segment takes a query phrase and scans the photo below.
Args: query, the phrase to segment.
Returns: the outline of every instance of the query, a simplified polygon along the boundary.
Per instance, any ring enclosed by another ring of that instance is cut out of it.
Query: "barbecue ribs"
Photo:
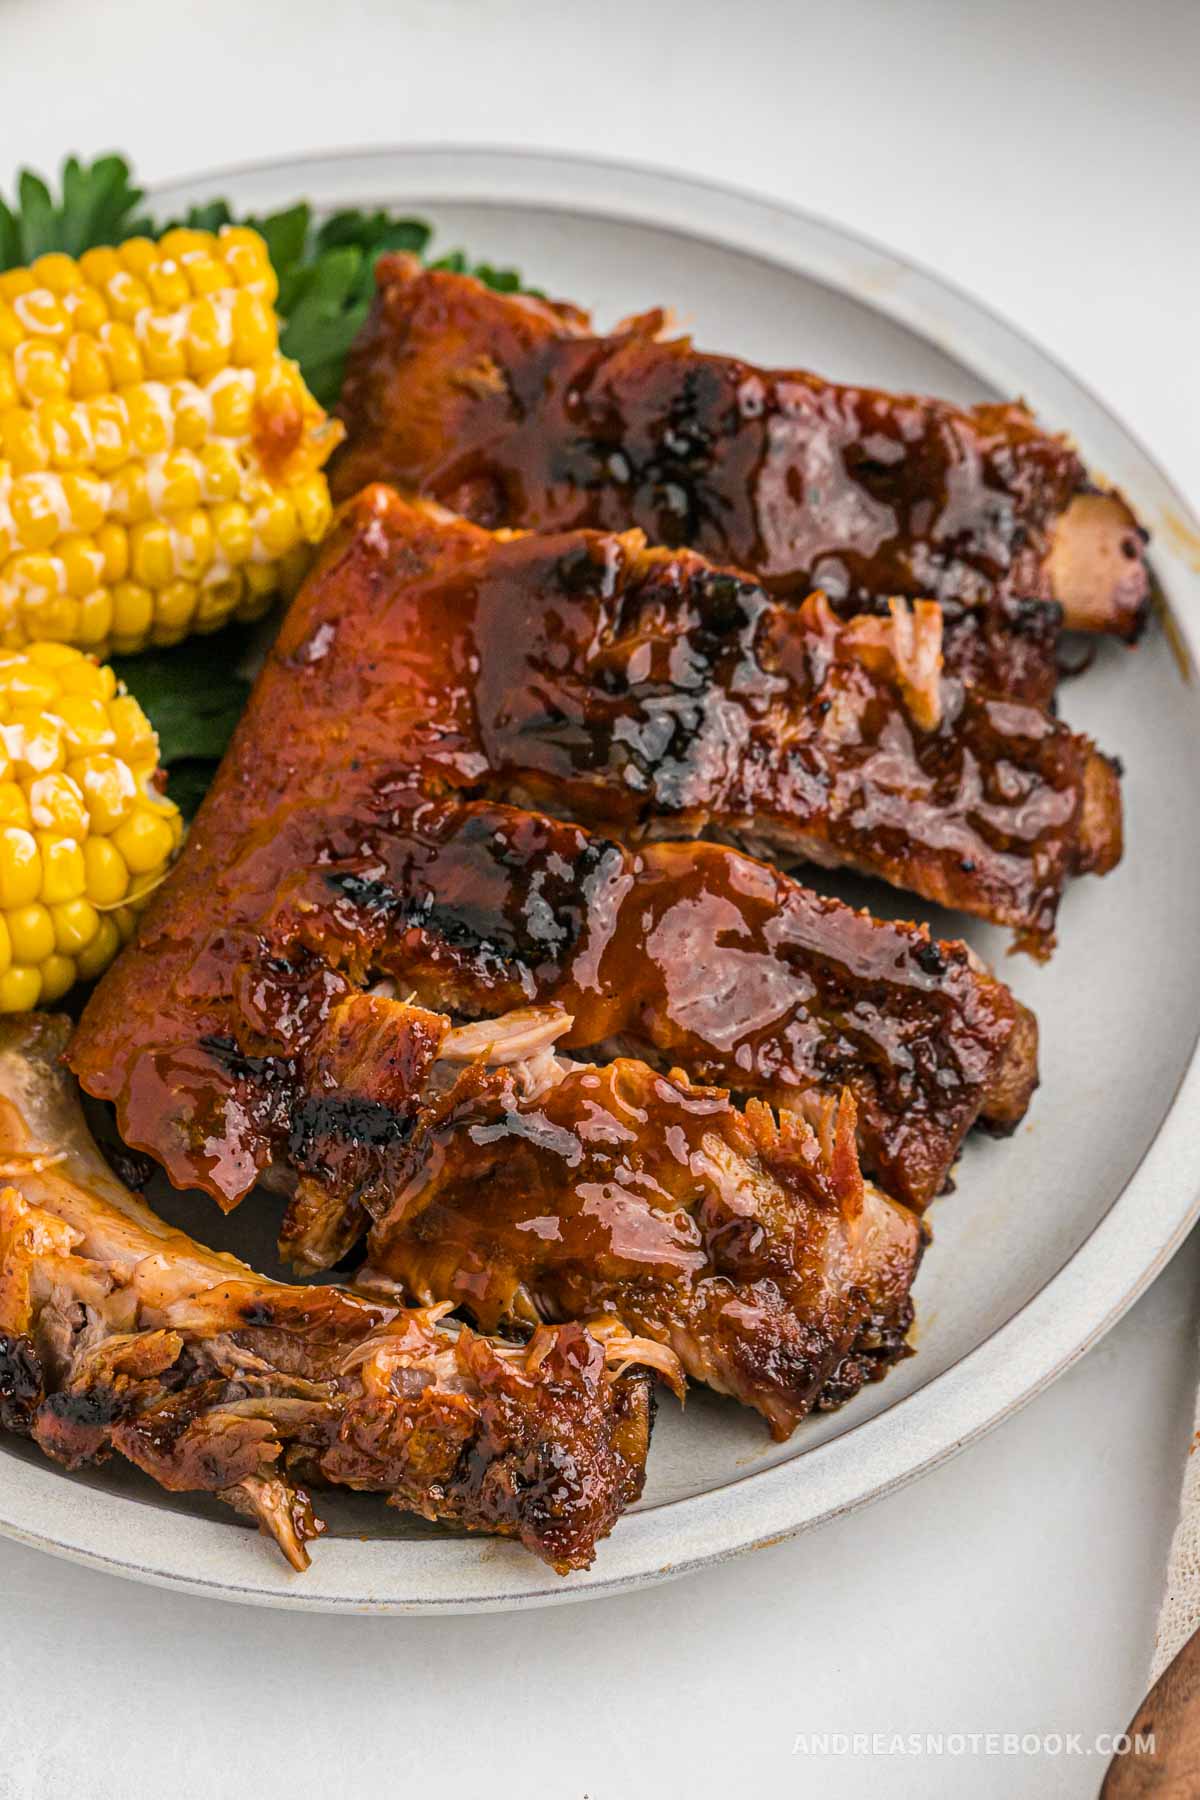
[[[1046,700],[1054,687],[1054,602],[1070,627],[1136,637],[1150,601],[1143,534],[1120,496],[1095,490],[1070,443],[1047,432],[1019,404],[958,407],[928,398],[884,394],[701,353],[686,338],[667,338],[668,314],[652,310],[599,337],[581,310],[524,296],[496,294],[468,276],[422,269],[413,257],[390,256],[378,262],[376,303],[351,355],[340,407],[349,435],[332,468],[337,499],[376,479],[430,497],[486,526],[641,528],[655,544],[690,547],[749,573],[779,594],[800,598],[819,586],[839,608],[867,611],[894,596],[938,599],[947,609],[948,660],[1011,696]]]
[[[413,1130],[450,1021],[556,1004],[570,1021],[559,1048],[610,1056],[617,1038],[647,1061],[686,1066],[692,1078],[808,1112],[845,1086],[856,1098],[863,1163],[899,1199],[922,1206],[943,1187],[963,1136],[976,1119],[1010,1130],[1021,1117],[1036,1079],[1033,1019],[960,943],[939,943],[917,925],[883,923],[808,891],[774,869],[717,845],[658,842],[630,848],[551,817],[463,793],[489,774],[474,721],[475,650],[428,571],[476,542],[374,489],[350,507],[289,613],[180,862],[149,905],[136,941],[91,996],[69,1055],[87,1090],[115,1103],[125,1141],[157,1156],[177,1186],[199,1186],[234,1206],[264,1171],[327,1187],[336,1164],[339,1192],[369,1179],[373,1160]],[[299,1194],[306,1262],[335,1261],[358,1225],[335,1210],[323,1241],[320,1204],[306,1184]],[[417,1004],[404,1009],[361,991],[383,976]]]
[[[454,787],[533,805],[624,837],[709,835],[828,866],[851,866],[932,900],[1013,926],[1023,947],[1048,954],[1059,900],[1069,874],[1110,869],[1121,856],[1121,808],[1116,768],[1089,743],[1031,704],[995,698],[942,674],[942,615],[931,602],[893,602],[891,617],[838,618],[819,594],[795,607],[771,601],[761,588],[690,553],[646,549],[640,532],[498,536],[383,490],[365,492],[352,509],[359,533],[371,533],[387,569],[375,603],[404,648],[414,686],[424,680],[451,733],[414,745],[426,788]]]
[[[69,1026],[63,1018],[37,1014],[0,1023],[0,1168],[17,1185],[0,1190],[0,1425],[33,1437],[47,1455],[71,1469],[119,1453],[171,1491],[210,1491],[259,1522],[298,1570],[308,1566],[307,1541],[321,1531],[306,1488],[310,1481],[384,1493],[392,1505],[478,1530],[512,1536],[563,1573],[590,1564],[597,1544],[642,1489],[653,1402],[645,1359],[678,1381],[671,1352],[634,1339],[613,1320],[539,1327],[526,1344],[494,1341],[440,1324],[445,1307],[409,1311],[341,1288],[284,1286],[168,1228],[117,1181],[92,1141],[60,1058]]]

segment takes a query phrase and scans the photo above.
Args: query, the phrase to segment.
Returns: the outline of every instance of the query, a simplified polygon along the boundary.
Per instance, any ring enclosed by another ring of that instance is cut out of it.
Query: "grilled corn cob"
[[[155,733],[137,701],[122,690],[112,670],[71,646],[42,642],[21,651],[0,651],[0,1012],[18,1012],[57,1000],[77,978],[92,978],[105,967],[132,932],[139,903],[156,885],[183,836],[179,808],[157,791],[158,745]]]
[[[329,521],[329,496],[322,466],[342,431],[309,395],[297,367],[279,354],[275,279],[262,238],[249,229],[229,227],[216,234],[181,229],[72,257],[55,253],[0,275],[0,644],[14,649],[39,639],[127,653],[256,616],[302,572],[306,546],[320,539]]]

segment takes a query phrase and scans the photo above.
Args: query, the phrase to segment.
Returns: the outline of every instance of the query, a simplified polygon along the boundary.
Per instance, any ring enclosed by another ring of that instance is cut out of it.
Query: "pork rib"
[[[528,1093],[514,1069],[469,1069],[424,1117],[401,1158],[397,1179],[371,1233],[366,1281],[390,1276],[410,1297],[464,1306],[484,1328],[612,1311],[637,1332],[670,1347],[688,1375],[759,1410],[781,1440],[813,1406],[838,1406],[902,1354],[922,1236],[913,1215],[861,1180],[855,1149],[853,1100],[828,1101],[817,1131],[787,1112],[777,1118],[759,1101],[739,1113],[724,1094],[621,1058],[605,1067],[562,1065],[549,1069]]]
[[[772,601],[760,587],[691,553],[647,549],[639,532],[498,536],[380,489],[363,493],[349,511],[382,568],[374,603],[407,647],[409,688],[453,729],[418,746],[423,783],[522,801],[625,837],[710,835],[827,866],[845,865],[1014,928],[1023,947],[1047,955],[1063,886],[1071,873],[1109,871],[1121,853],[1121,808],[1117,770],[1092,744],[1029,703],[996,699],[942,672],[942,614],[931,602],[893,602],[891,616],[839,619],[819,593],[795,607]]]
[[[384,1493],[390,1504],[476,1530],[511,1536],[563,1573],[591,1563],[597,1542],[641,1491],[652,1416],[651,1381],[638,1353],[673,1374],[670,1351],[637,1342],[612,1318],[597,1322],[597,1336],[576,1322],[537,1329],[527,1344],[501,1343],[439,1323],[445,1307],[408,1311],[343,1288],[281,1285],[167,1227],[114,1178],[88,1133],[73,1084],[59,1064],[69,1024],[50,1014],[0,1022],[0,1168],[14,1185],[0,1190],[0,1425],[30,1435],[50,1457],[71,1469],[119,1453],[171,1491],[209,1490],[256,1519],[298,1570],[308,1566],[306,1542],[321,1531],[305,1484],[316,1482]]]
[[[377,479],[434,499],[486,526],[642,528],[655,544],[689,547],[746,571],[778,593],[800,597],[820,586],[838,606],[867,610],[892,596],[938,599],[951,608],[951,645],[963,629],[962,657],[1002,691],[1044,699],[1054,680],[1052,653],[1035,659],[1028,638],[1010,646],[1004,601],[1058,603],[1071,627],[1136,637],[1150,601],[1142,532],[1120,496],[1095,490],[1069,441],[1046,432],[1019,404],[963,408],[923,397],[886,394],[698,352],[687,338],[669,338],[667,313],[649,310],[602,337],[579,308],[494,292],[467,276],[423,270],[413,257],[391,256],[378,262],[376,303],[351,355],[340,406],[349,434],[332,467],[338,499]]]
[[[899,1198],[921,1206],[942,1188],[964,1134],[978,1117],[1002,1131],[1017,1124],[1037,1077],[1033,1019],[960,943],[938,943],[917,925],[883,923],[808,891],[774,869],[717,845],[662,842],[630,847],[536,812],[467,797],[455,784],[488,774],[473,718],[471,646],[446,610],[408,608],[445,539],[439,521],[424,520],[429,542],[388,528],[398,501],[376,489],[350,508],[289,614],[178,865],[150,903],[135,944],[114,964],[90,1000],[68,1054],[85,1089],[115,1103],[125,1141],[158,1157],[178,1186],[200,1186],[230,1206],[276,1161],[305,1176],[324,1123],[336,1118],[362,1157],[408,1131],[450,1012],[471,1019],[530,1004],[558,1004],[573,1020],[562,1048],[580,1052],[625,1035],[644,1056],[686,1066],[694,1078],[792,1107],[847,1086],[857,1100],[864,1165]],[[359,990],[386,975],[430,1012],[349,1059],[372,1066],[365,1088],[337,1076],[350,1037],[375,1031]]]

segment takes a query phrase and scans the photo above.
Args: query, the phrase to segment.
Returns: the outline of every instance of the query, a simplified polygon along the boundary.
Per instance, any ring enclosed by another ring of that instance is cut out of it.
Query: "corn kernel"
[[[108,392],[110,384],[110,373],[107,361],[93,335],[78,331],[66,341],[66,359],[70,390],[76,398],[91,398]],[[77,326],[80,322],[77,315],[74,322]]]
[[[106,836],[89,835],[83,846],[86,881],[86,896],[93,906],[109,907],[123,900],[129,888],[129,871],[118,850]]]
[[[45,1006],[51,1004],[67,992],[76,979],[76,964],[69,956],[54,952],[41,964],[39,973],[41,978],[40,1003]]]
[[[135,525],[130,532],[131,565],[135,578],[153,589],[161,588],[173,578],[175,571],[175,561],[171,529],[165,524],[152,519]]]
[[[66,299],[67,309],[76,332],[95,336],[108,319],[108,311],[103,295],[94,288],[85,286],[73,291]]]
[[[170,399],[173,415],[173,441],[177,447],[192,450],[201,450],[208,440],[210,432],[210,412],[208,398],[203,388],[189,380],[178,380],[171,386]]]
[[[105,559],[98,545],[92,538],[84,536],[65,539],[57,549],[63,566],[67,591],[78,598],[88,594],[103,581],[105,574]]]
[[[0,978],[0,1013],[13,1013],[33,1010],[38,1004],[41,992],[41,976],[38,969],[13,963]]]
[[[65,397],[69,392],[69,375],[65,361],[59,351],[50,343],[27,339],[13,349],[13,369],[18,388],[27,403],[38,402],[57,397]]]
[[[193,628],[200,632],[216,630],[232,616],[242,597],[243,583],[239,573],[206,585],[201,588],[193,621]]]
[[[75,899],[85,893],[86,875],[81,846],[71,839],[61,838],[50,832],[39,831],[34,830],[41,857],[42,869],[40,897],[48,905]]]
[[[67,766],[67,772],[82,790],[87,806],[92,833],[107,834],[113,832],[132,811],[138,792],[136,781],[127,763],[122,759],[106,752],[73,759]],[[89,838],[87,849],[93,843]],[[92,899],[101,898],[93,893]]]
[[[116,678],[111,668],[64,646],[48,645],[44,646],[31,646],[29,653],[31,660],[42,661],[42,656],[35,657],[34,651],[67,652],[62,660],[49,661],[42,665],[54,668],[62,694],[82,694],[103,701],[111,700],[116,691]]]
[[[230,444],[217,440],[204,445],[198,456],[203,500],[211,503],[230,504],[235,501],[242,485],[242,468],[237,453]]]
[[[117,735],[118,753],[132,764],[147,758],[154,758],[157,751],[157,741],[150,723],[140,705],[132,695],[123,694],[113,701],[109,709],[110,720]]]
[[[144,276],[157,264],[161,254],[155,241],[147,237],[134,237],[126,240],[118,249],[118,256],[122,267],[139,276]]]
[[[0,419],[0,451],[14,474],[19,475],[48,468],[50,460],[50,450],[38,419],[32,411],[19,407],[6,412]]]
[[[198,255],[211,257],[215,248],[216,240],[213,234],[188,227],[174,227],[159,239],[159,249],[162,254],[187,266],[189,261]]]
[[[269,559],[274,560],[295,545],[299,534],[299,526],[295,510],[286,494],[275,493],[261,503],[253,513],[253,524],[258,545]]]
[[[275,355],[278,343],[278,330],[274,311],[255,293],[243,288],[234,298],[232,312],[233,359],[240,366],[251,366],[266,362]]]
[[[190,298],[190,287],[183,268],[168,256],[164,258],[160,242],[156,260],[144,273],[156,307],[171,310],[177,310],[183,307]]]
[[[223,290],[228,286],[229,274],[223,263],[214,257],[201,254],[187,259],[185,265],[189,283],[194,294],[198,297],[210,296]]]
[[[154,613],[153,595],[148,587],[141,583],[125,579],[116,585],[113,592],[113,638],[129,648],[136,648],[138,644],[144,642],[152,624]]]
[[[0,974],[6,972],[12,961],[12,950],[8,927],[3,915],[0,913]]]
[[[167,861],[174,847],[174,839],[170,824],[161,812],[144,807],[136,810],[114,833],[112,840],[133,876],[152,873]]]
[[[121,267],[120,257],[115,249],[106,246],[91,249],[83,253],[79,260],[80,271],[87,283],[95,288],[103,288],[107,282]]]
[[[228,308],[213,298],[200,298],[192,302],[187,315],[186,346],[189,372],[198,379],[208,378],[226,366],[230,359],[230,349],[236,342],[235,329],[231,322]]]
[[[30,904],[39,896],[42,875],[40,851],[34,836],[27,830],[14,825],[0,826],[0,903],[6,910]]]
[[[102,326],[97,334],[101,351],[107,364],[112,388],[120,389],[130,388],[143,379],[143,369],[141,355],[136,336],[130,326],[120,319],[112,319]]]
[[[61,731],[54,715],[44,712],[36,705],[21,702],[10,707],[10,723],[15,729],[8,742],[9,752],[16,764],[34,775],[54,773],[66,765]]]
[[[12,959],[37,967],[54,952],[56,943],[53,919],[48,907],[36,901],[7,911],[7,919],[12,947]]]
[[[14,312],[26,331],[39,336],[65,340],[70,328],[69,316],[59,297],[44,287],[36,287],[28,293],[17,297],[12,303]]]
[[[44,403],[38,413],[38,422],[53,465],[58,470],[87,469],[93,459],[93,443],[86,410],[68,400],[51,400]]]
[[[30,266],[30,272],[37,285],[48,290],[55,295],[62,296],[81,286],[83,278],[75,260],[66,254],[58,252],[47,252],[35,259]]]
[[[188,450],[175,450],[164,459],[157,488],[156,510],[172,513],[194,508],[199,504],[202,496],[201,472],[195,456]]]
[[[86,897],[81,897],[56,905],[51,910],[55,948],[64,956],[71,957],[78,955],[94,935],[99,922],[99,915]]]
[[[112,634],[113,612],[113,595],[108,587],[100,586],[79,599],[76,631],[79,643],[96,648],[107,644]]]
[[[215,378],[208,387],[213,407],[213,429],[220,437],[243,438],[250,430],[253,414],[253,383],[243,370],[226,370]]]
[[[25,335],[24,330],[11,306],[0,299],[0,349],[6,353],[12,352],[24,341]]]
[[[14,780],[5,780],[0,783],[0,825],[12,824],[28,828],[31,821],[28,801],[23,788]]]
[[[165,451],[171,447],[171,420],[169,410],[160,403],[160,390],[152,383],[134,389],[126,395],[131,442],[137,453],[143,456],[151,456]]]
[[[315,475],[292,486],[290,494],[302,534],[309,544],[319,543],[325,535],[331,522],[332,510],[327,484],[323,476]]]
[[[151,517],[151,502],[145,465],[131,462],[116,471],[110,486],[110,516],[124,525],[133,526]]]
[[[195,583],[183,580],[170,581],[157,595],[155,621],[158,633],[177,634],[171,641],[179,641],[192,621],[198,603],[198,590]],[[160,637],[158,641],[167,641]]]
[[[104,560],[104,579],[107,584],[114,586],[125,578],[128,570],[128,536],[123,527],[115,524],[104,524],[96,535],[96,541]]]
[[[97,697],[77,693],[63,695],[57,706],[57,713],[64,725],[68,751],[73,755],[84,755],[112,749],[116,742],[116,734],[110,719],[108,707]]]
[[[41,662],[35,663],[23,656],[16,655],[0,660],[0,689],[11,707],[23,706],[37,710],[51,705],[58,697],[60,690],[59,682],[53,668]]]
[[[106,485],[90,473],[74,472],[62,475],[59,480],[64,505],[71,525],[75,530],[85,534],[94,533],[104,523],[108,497]]]
[[[236,567],[248,560],[254,548],[254,531],[248,510],[240,501],[230,501],[213,508],[212,524],[218,550],[225,559]]]
[[[77,637],[80,613],[79,601],[64,592],[58,592],[26,597],[22,607],[22,620],[26,627],[28,636],[67,642],[73,641]],[[61,574],[61,562],[58,566]]]
[[[138,316],[149,309],[151,301],[150,293],[144,282],[126,270],[122,269],[113,274],[105,284],[104,289],[112,315],[117,321],[133,325]]]
[[[153,315],[148,313],[139,317],[136,328],[143,364],[147,377],[156,381],[178,378],[187,372],[187,351],[182,314]]]
[[[77,783],[63,771],[34,779],[29,790],[30,815],[33,825],[39,829],[59,832],[82,843],[88,832],[89,822],[82,792]]]
[[[27,474],[12,482],[9,499],[11,513],[22,542],[31,550],[46,549],[54,543],[63,528],[66,504],[59,477],[47,474]]]
[[[102,972],[112,960],[120,947],[121,941],[117,925],[111,918],[100,915],[95,936],[90,943],[80,951],[76,959],[76,968],[79,979],[90,980]]]
[[[212,563],[213,551],[213,529],[208,513],[199,507],[172,519],[172,547],[175,573],[186,580],[196,581]]]
[[[86,407],[96,472],[100,475],[110,474],[127,461],[130,455],[128,409],[124,398],[117,394],[107,394],[88,401]]]

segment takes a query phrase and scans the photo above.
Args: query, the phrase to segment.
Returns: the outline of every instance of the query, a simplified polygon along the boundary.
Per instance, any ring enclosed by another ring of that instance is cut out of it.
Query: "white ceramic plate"
[[[1200,963],[1193,937],[1200,880],[1200,722],[1197,694],[1158,624],[1135,654],[1104,644],[1092,671],[1063,690],[1063,712],[1125,761],[1126,860],[1109,879],[1077,883],[1061,910],[1061,946],[1048,969],[1009,957],[1001,933],[954,918],[934,921],[992,958],[1041,1019],[1043,1086],[1015,1139],[969,1143],[954,1192],[931,1212],[935,1239],[917,1282],[917,1354],[838,1413],[806,1423],[786,1446],[771,1445],[758,1417],[696,1390],[684,1416],[670,1400],[661,1405],[645,1495],[584,1573],[562,1581],[510,1543],[457,1536],[396,1517],[374,1499],[320,1500],[334,1527],[303,1577],[216,1503],[166,1495],[121,1466],[71,1479],[11,1438],[0,1445],[0,1529],[22,1540],[126,1575],[251,1602],[348,1611],[499,1609],[589,1597],[668,1577],[798,1531],[886,1493],[940,1462],[1033,1396],[1110,1327],[1177,1248],[1200,1207],[1200,1074],[1193,1057],[1200,1018]],[[440,246],[518,266],[535,285],[591,306],[602,324],[656,302],[674,306],[703,347],[883,386],[931,391],[965,401],[1022,394],[1048,423],[1074,433],[1089,464],[1120,486],[1154,533],[1154,566],[1189,659],[1200,617],[1200,577],[1189,563],[1186,507],[1138,443],[1096,399],[1017,332],[936,278],[837,228],[756,198],[649,171],[571,159],[471,150],[408,150],[305,160],[202,177],[155,196],[159,213],[224,193],[241,209],[271,209],[306,196],[321,207],[378,203],[430,217]],[[228,1222],[201,1196],[173,1196],[164,1206],[180,1224],[272,1268],[273,1204],[248,1204]],[[908,915],[912,901],[863,886],[874,909]]]

